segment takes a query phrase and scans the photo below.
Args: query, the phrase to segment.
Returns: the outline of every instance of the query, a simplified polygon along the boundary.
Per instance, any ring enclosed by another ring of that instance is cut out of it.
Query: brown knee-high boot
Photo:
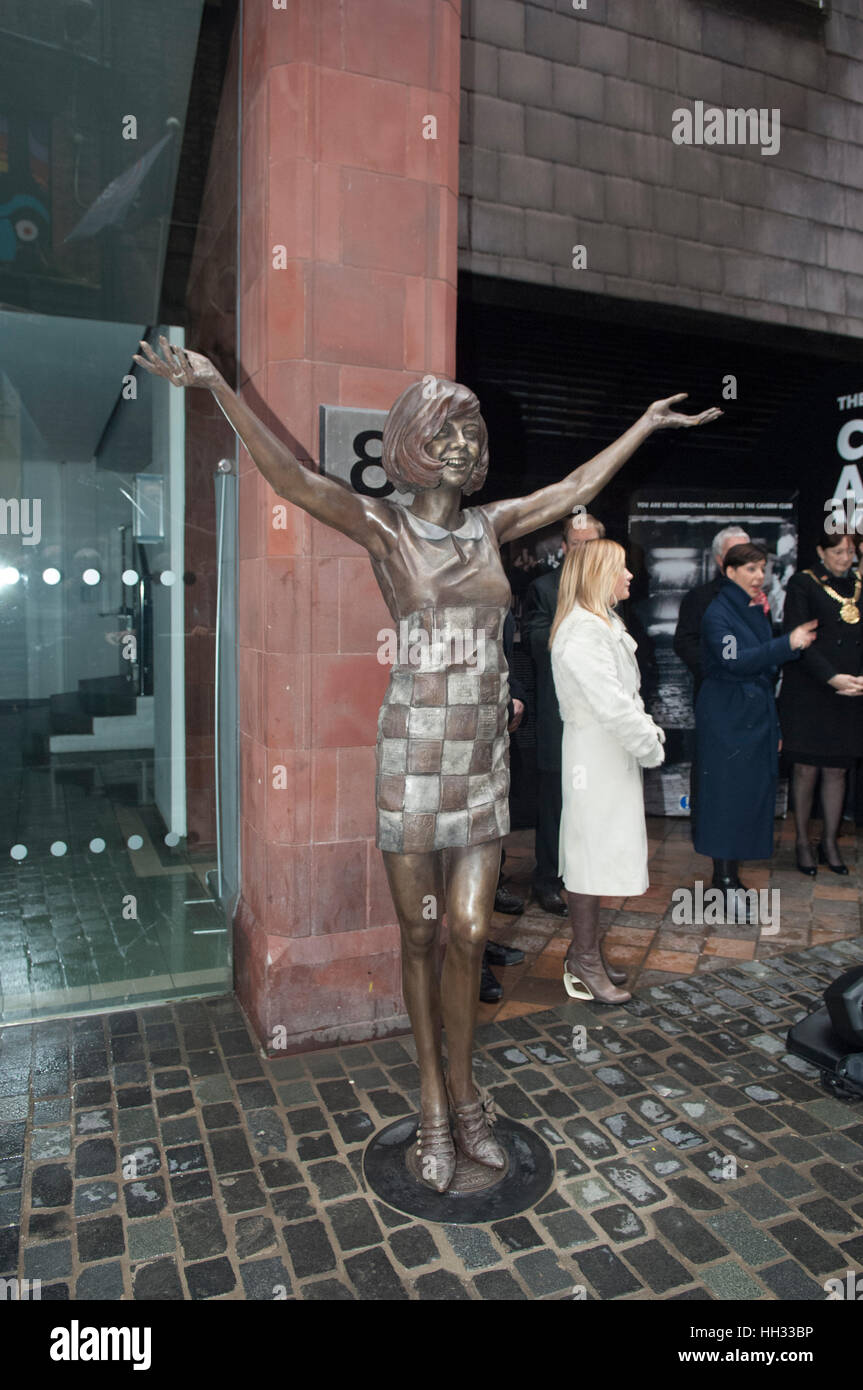
[[[567,956],[564,980],[569,993],[576,998],[591,998],[607,1004],[623,1004],[631,999],[631,994],[616,987],[611,981],[604,967],[599,946],[599,897],[569,892],[568,901],[573,943]]]

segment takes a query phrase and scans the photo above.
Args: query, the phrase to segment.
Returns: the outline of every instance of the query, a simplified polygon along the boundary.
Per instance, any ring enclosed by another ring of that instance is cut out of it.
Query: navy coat
[[[789,635],[773,638],[770,622],[760,607],[752,606],[746,591],[727,578],[703,615],[701,641],[702,682],[696,702],[697,815],[692,835],[696,851],[716,859],[740,860],[769,858],[773,855],[775,806],[780,732],[774,692],[778,666],[800,655],[792,650]]]

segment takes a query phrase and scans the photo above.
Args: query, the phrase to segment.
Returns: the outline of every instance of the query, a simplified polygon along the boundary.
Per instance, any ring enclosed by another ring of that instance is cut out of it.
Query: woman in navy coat
[[[713,885],[726,891],[742,888],[737,871],[740,859],[766,859],[772,857],[780,732],[773,690],[779,667],[815,641],[817,621],[807,622],[775,639],[762,601],[766,554],[762,547],[748,543],[733,546],[726,554],[722,587],[704,614],[701,632],[703,681],[696,701],[697,785],[697,816],[692,835],[696,851],[714,859]]]

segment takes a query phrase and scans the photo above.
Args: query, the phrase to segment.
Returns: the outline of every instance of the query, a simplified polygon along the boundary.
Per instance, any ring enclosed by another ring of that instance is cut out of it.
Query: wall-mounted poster
[[[632,495],[629,522],[630,564],[635,576],[632,587],[630,628],[645,651],[639,651],[641,669],[649,673],[643,681],[643,693],[648,710],[666,732],[666,760],[662,768],[645,771],[645,803],[648,814],[682,816],[689,815],[689,783],[694,744],[693,678],[672,648],[681,602],[686,592],[711,580],[718,574],[713,552],[714,537],[728,526],[742,527],[753,542],[764,545],[768,553],[765,587],[775,628],[781,626],[787,582],[797,566],[797,493],[768,491],[753,493],[677,489],[643,491]],[[787,811],[787,780],[780,780],[777,796],[777,815]]]

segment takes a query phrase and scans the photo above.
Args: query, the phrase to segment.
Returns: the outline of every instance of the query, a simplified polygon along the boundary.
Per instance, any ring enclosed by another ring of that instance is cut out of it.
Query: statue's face
[[[428,454],[442,463],[441,482],[462,487],[466,485],[478,461],[480,450],[478,421],[469,417],[450,416],[437,434],[425,445]]]

